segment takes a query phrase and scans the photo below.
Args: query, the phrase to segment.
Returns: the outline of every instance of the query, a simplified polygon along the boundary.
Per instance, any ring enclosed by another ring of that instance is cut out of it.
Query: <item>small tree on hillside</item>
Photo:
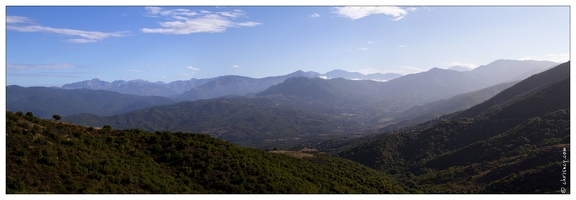
[[[53,115],[52,117],[56,120],[54,121],[57,121],[61,119],[61,116],[57,115]]]

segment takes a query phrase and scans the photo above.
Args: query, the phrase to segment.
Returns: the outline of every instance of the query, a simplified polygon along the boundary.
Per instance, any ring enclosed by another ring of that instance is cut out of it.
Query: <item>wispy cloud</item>
[[[517,60],[530,60],[532,59],[528,56],[525,56],[519,59]]]
[[[44,78],[49,77],[47,78],[52,78],[56,77],[61,78],[82,78],[86,76],[82,75],[78,75],[78,73],[63,72],[59,73],[49,72],[34,72],[32,73],[7,73],[7,78],[10,77],[18,76],[19,77],[27,77]]]
[[[406,46],[404,45],[399,45],[400,48],[404,48]]]
[[[25,23],[34,23],[34,21],[26,17],[22,16],[6,16],[6,23],[8,24]]]
[[[197,68],[193,67],[194,66],[189,66],[185,68],[191,70],[195,71],[199,71],[201,69]]]
[[[130,69],[126,71],[130,72],[134,72],[138,73],[143,72],[142,70]]]
[[[158,7],[146,7],[145,9],[148,11],[146,16],[150,16],[154,17],[165,16],[171,18],[167,21],[159,22],[160,28],[145,28],[139,29],[144,33],[152,33],[171,34],[180,35],[205,32],[210,33],[215,33],[222,32],[229,28],[238,27],[253,27],[261,24],[262,23],[249,21],[247,22],[238,22],[232,21],[237,18],[245,16],[245,12],[241,10],[236,10],[225,12],[220,12],[214,13],[203,10],[198,13],[187,9],[168,9],[168,10]]]
[[[459,61],[451,61],[453,62],[444,63],[447,67],[451,67],[456,66],[466,67],[472,69],[473,69],[479,66],[480,65],[469,63],[467,63]]]
[[[366,43],[368,44],[374,44],[375,42],[370,41],[368,42]]]
[[[41,32],[54,33],[63,35],[74,36],[80,37],[81,38],[70,39],[66,40],[70,43],[91,43],[95,42],[111,37],[122,37],[127,36],[129,32],[126,31],[114,32],[84,31],[80,30],[61,28],[55,28],[37,25],[29,25],[32,21],[26,17],[16,16],[7,16],[7,24],[20,24],[18,25],[7,25],[5,29],[22,32]],[[27,25],[19,25],[21,24],[29,24]]]
[[[310,17],[315,18],[320,17],[320,15],[321,14],[315,13],[311,15],[310,16]]]
[[[426,70],[421,68],[409,66],[403,66],[399,68],[401,69],[395,72],[401,74],[410,74],[423,72],[428,70]]]
[[[240,66],[236,65],[232,65],[231,68],[240,68]]]
[[[547,54],[543,56],[533,56],[535,57],[529,56],[525,56],[517,59],[520,60],[535,60],[550,61],[560,63],[566,62],[566,61],[570,60],[570,58],[569,54]]]
[[[340,15],[338,16],[349,18],[354,20],[363,18],[364,17],[375,14],[382,14],[386,15],[391,16],[393,21],[398,21],[405,17],[408,13],[407,11],[399,7],[336,7],[333,13]]]
[[[362,47],[364,48],[356,48],[359,50],[365,51],[370,49],[368,48]]]
[[[186,73],[180,73],[180,75],[188,77],[191,76],[190,74]]]
[[[52,69],[68,69],[81,67],[82,66],[66,63],[60,63],[58,64],[38,64],[34,65],[30,64],[7,64],[6,67],[9,70],[33,70]]]

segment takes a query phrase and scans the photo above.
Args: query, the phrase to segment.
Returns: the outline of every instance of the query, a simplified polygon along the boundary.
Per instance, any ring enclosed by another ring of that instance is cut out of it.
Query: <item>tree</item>
[[[56,121],[57,121],[61,119],[61,116],[59,115],[54,115],[52,116],[55,120]]]
[[[30,118],[34,117],[32,112],[27,112],[25,116],[26,117]]]

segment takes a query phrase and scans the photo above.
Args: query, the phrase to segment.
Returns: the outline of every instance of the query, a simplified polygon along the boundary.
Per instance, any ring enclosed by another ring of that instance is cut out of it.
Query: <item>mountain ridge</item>
[[[38,116],[44,118],[50,118],[56,114],[63,116],[84,113],[91,113],[105,116],[124,113],[135,110],[160,105],[167,105],[176,102],[168,97],[152,96],[141,96],[137,95],[123,94],[116,92],[101,90],[77,89],[69,89],[38,87],[22,87],[13,85],[6,87],[6,109],[12,111],[23,110],[27,112],[33,112]]]
[[[296,77],[321,77],[336,78],[359,79],[373,79],[379,81],[386,81],[402,76],[399,74],[390,73],[384,74],[378,73],[365,75],[357,72],[350,72],[342,70],[335,70],[322,74],[311,71],[306,72],[298,70],[290,74],[257,78],[235,75],[227,75],[209,78],[198,79],[194,78],[187,80],[179,80],[167,83],[161,82],[152,82],[144,80],[115,80],[111,82],[103,81],[98,78],[72,83],[65,84],[60,88],[67,89],[79,89],[83,88],[97,90],[106,90],[118,92],[126,94],[132,94],[144,96],[161,96],[170,97],[179,100],[194,100],[198,99],[211,98],[228,95],[241,95],[260,92],[268,86],[280,83],[287,78]],[[198,87],[213,81],[226,81],[230,78],[242,79],[246,82],[262,81],[264,83],[257,83],[257,88],[247,89],[241,92],[231,92],[221,93],[225,91],[207,91],[209,86]],[[208,94],[213,92],[213,96]],[[192,94],[183,94],[187,92]]]

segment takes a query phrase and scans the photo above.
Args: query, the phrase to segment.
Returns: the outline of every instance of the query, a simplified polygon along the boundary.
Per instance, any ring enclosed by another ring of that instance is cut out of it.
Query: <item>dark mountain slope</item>
[[[463,94],[457,95],[448,99],[445,99],[414,107],[398,114],[393,121],[388,122],[389,125],[380,131],[385,132],[391,130],[398,130],[402,128],[416,125],[439,117],[451,113],[468,109],[475,105],[479,104],[491,98],[505,89],[508,88],[517,83],[518,82],[509,82],[500,84],[479,90]]]
[[[271,87],[262,92],[257,94],[256,96],[274,96],[279,95],[286,96],[290,96],[313,100],[329,105],[364,105],[377,102],[381,96],[378,93],[378,89],[384,83],[371,81],[356,81],[339,78],[326,80],[319,78],[314,78],[298,77],[289,79],[282,83]]]
[[[542,81],[542,77],[547,77],[568,66],[569,62],[528,78],[502,92],[489,100],[502,97],[502,93],[513,94],[509,91],[531,91],[527,94],[519,92],[502,100],[500,104],[492,106],[489,112],[474,118],[447,117],[429,125],[414,128],[410,131],[383,135],[344,151],[339,155],[372,167],[390,172],[400,179],[408,186],[412,185],[429,193],[559,193],[560,185],[551,170],[555,166],[560,170],[561,153],[563,148],[569,148],[570,79],[560,75],[548,81],[555,82],[542,89],[541,84],[534,84]]]
[[[6,190],[7,194],[22,193],[229,193],[310,193],[406,193],[395,180],[386,174],[344,159],[320,154],[309,154],[302,158],[296,158],[285,155],[240,147],[218,139],[202,134],[159,132],[151,133],[135,129],[129,130],[112,130],[109,126],[101,129],[80,127],[36,118],[29,114],[6,112]]]
[[[139,109],[160,105],[165,105],[174,103],[174,101],[168,98],[155,96],[148,96],[146,97],[134,95],[122,94],[114,92],[99,90],[77,89],[72,89],[68,90],[56,88],[34,87],[7,86],[6,95],[6,106],[8,111],[19,111],[32,112],[37,116],[44,118],[52,118],[52,115],[57,114],[63,116],[85,113],[90,113],[103,116],[120,114]]]
[[[507,89],[492,98],[465,111],[459,114],[458,117],[474,117],[479,116],[482,112],[486,112],[490,109],[495,106],[506,102],[520,96],[530,94],[530,92],[536,91],[549,86],[566,78],[570,77],[570,62],[566,62],[546,71],[545,73],[536,74],[527,79],[520,82],[513,87]]]

